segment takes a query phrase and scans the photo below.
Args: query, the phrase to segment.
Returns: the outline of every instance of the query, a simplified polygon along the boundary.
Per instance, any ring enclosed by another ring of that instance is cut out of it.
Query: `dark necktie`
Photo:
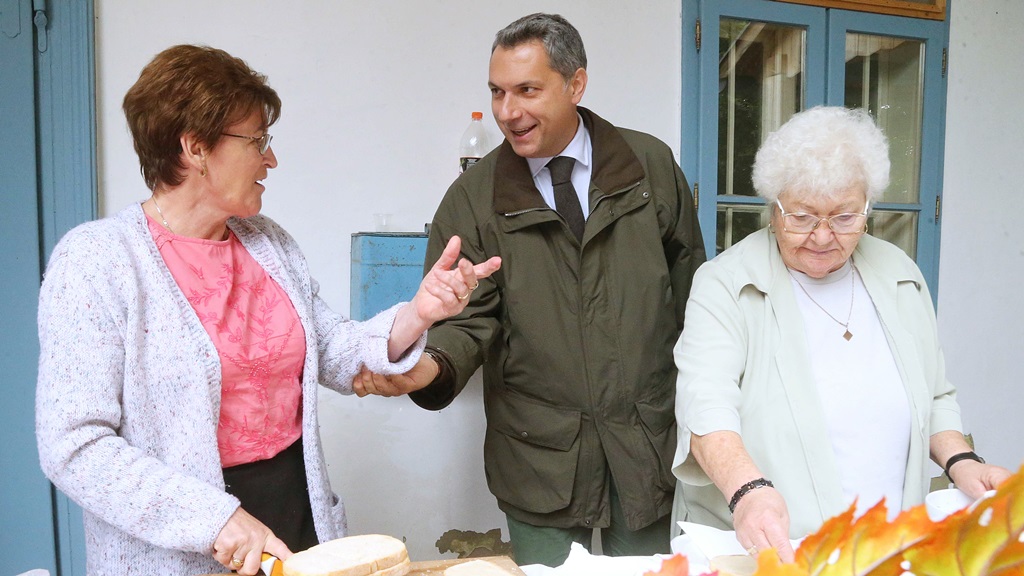
[[[582,241],[585,221],[578,196],[571,180],[572,171],[576,160],[570,157],[558,156],[549,161],[547,166],[550,170],[555,199],[556,209],[566,222],[578,241]]]

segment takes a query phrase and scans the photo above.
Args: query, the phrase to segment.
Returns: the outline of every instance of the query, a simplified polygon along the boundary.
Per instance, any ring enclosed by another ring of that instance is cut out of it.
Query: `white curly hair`
[[[854,187],[863,187],[871,204],[880,199],[889,183],[890,164],[887,139],[866,110],[819,106],[793,115],[783,126],[768,136],[757,152],[753,168],[752,179],[757,194],[772,205],[784,191],[801,198],[835,198]]]

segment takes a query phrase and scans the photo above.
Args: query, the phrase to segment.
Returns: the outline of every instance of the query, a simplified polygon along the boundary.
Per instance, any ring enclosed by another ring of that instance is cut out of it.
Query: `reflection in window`
[[[889,140],[891,165],[890,184],[880,202],[916,205],[920,198],[921,131],[923,114],[924,44],[920,41],[895,37],[849,33],[846,42],[845,106],[857,108],[866,108],[876,120]],[[872,214],[869,224],[870,232],[903,248],[912,258],[916,257],[918,229],[918,213],[879,210]]]
[[[716,243],[716,253],[720,253],[748,235],[768,225],[770,215],[765,206],[760,204],[750,205],[729,205],[720,203],[717,210]]]
[[[762,204],[732,204],[728,197],[756,196],[750,178],[755,155],[764,138],[804,107],[805,50],[806,32],[804,28],[759,22],[721,18],[719,29],[718,173],[717,250],[722,251],[767,224]]]
[[[868,223],[868,233],[872,235],[886,240],[898,246],[912,258],[916,260],[917,252],[918,224],[918,212],[903,212],[880,210],[873,210],[869,216]]]

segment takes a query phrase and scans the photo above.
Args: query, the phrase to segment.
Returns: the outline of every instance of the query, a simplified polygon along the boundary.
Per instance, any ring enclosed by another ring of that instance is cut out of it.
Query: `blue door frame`
[[[0,365],[5,383],[5,401],[0,404],[0,417],[4,423],[4,446],[0,454],[0,490],[3,524],[0,528],[0,548],[10,553],[10,560],[4,564],[15,573],[34,568],[56,569],[56,553],[50,485],[40,471],[35,454],[34,420],[35,360],[38,356],[35,317],[41,266],[37,201],[38,179],[35,167],[37,163],[34,45],[31,0],[4,0],[0,5],[0,123],[0,178],[0,232],[3,248],[0,252],[0,300],[3,307],[3,344],[0,348]]]
[[[39,467],[34,431],[34,397],[39,349],[35,319],[42,268],[57,241],[71,226],[96,217],[95,107],[93,2],[89,0],[0,0],[0,145],[0,232],[3,248],[0,252],[0,298],[4,330],[0,331],[0,369],[6,384],[0,411],[5,433],[0,459],[0,549],[4,550],[4,571],[16,573],[41,567],[56,575],[85,575],[84,541],[80,510],[46,480]]]

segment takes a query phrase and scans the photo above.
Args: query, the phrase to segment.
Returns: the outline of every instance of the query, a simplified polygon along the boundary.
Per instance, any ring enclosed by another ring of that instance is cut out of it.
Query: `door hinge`
[[[941,211],[941,197],[936,196],[935,205],[935,222],[938,223],[940,217]]]
[[[701,39],[702,41],[701,33],[702,35],[701,28],[701,20],[697,18],[695,26],[695,42],[696,50],[699,52],[701,48]]]
[[[695,182],[693,186],[693,193],[694,209],[699,211],[699,183]]]
[[[942,78],[946,78],[948,67],[948,48],[943,47],[942,52],[941,74]]]
[[[47,49],[47,33],[48,21],[46,0],[33,0],[33,21],[36,29],[37,49],[39,53],[45,53]]]

